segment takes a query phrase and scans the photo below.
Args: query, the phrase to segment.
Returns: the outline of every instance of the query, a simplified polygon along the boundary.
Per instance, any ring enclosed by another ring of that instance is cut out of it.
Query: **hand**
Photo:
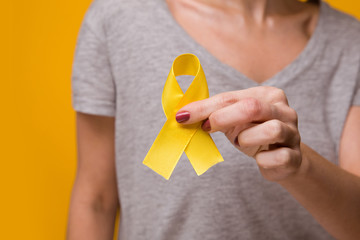
[[[176,116],[176,120],[183,124],[190,124],[203,121],[202,129],[210,133],[218,131],[223,132],[233,145],[241,151],[249,156],[255,158],[261,172],[265,179],[272,181],[281,181],[298,173],[302,162],[302,156],[300,148],[300,135],[297,126],[297,114],[295,110],[289,107],[285,93],[279,88],[261,86],[237,91],[225,92],[203,100],[190,103],[179,110]]]

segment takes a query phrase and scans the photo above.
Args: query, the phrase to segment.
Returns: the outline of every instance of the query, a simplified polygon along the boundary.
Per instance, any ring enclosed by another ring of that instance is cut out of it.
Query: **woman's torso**
[[[105,32],[106,44],[116,90],[116,166],[121,212],[119,239],[332,239],[316,222],[284,189],[275,183],[268,182],[262,178],[253,159],[247,157],[233,147],[221,133],[211,134],[225,161],[213,167],[198,178],[184,153],[168,182],[141,163],[166,120],[161,105],[161,97],[163,86],[175,57],[183,53],[190,52],[198,56],[206,74],[211,96],[221,92],[258,86],[258,84],[236,69],[220,61],[191,37],[173,18],[165,2],[160,0],[148,1],[102,0],[95,3],[88,17],[92,19],[93,29],[99,33]],[[344,27],[357,26],[354,20],[330,8],[327,4],[323,3],[320,13],[319,23],[308,43],[298,56],[282,70],[266,80],[263,85],[275,86],[283,89],[288,96],[290,105],[298,112],[300,133],[304,142],[316,150],[330,161],[336,163],[338,146],[342,128],[355,88],[360,55],[351,47],[351,39],[359,36],[354,31],[350,31]],[[179,81],[182,88],[190,82]]]

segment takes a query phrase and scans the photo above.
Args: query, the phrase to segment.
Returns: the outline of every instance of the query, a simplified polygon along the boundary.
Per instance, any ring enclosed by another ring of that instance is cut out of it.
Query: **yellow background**
[[[1,73],[0,98],[1,115],[0,122],[0,150],[1,168],[0,181],[1,187],[0,214],[0,239],[49,239],[56,240],[65,238],[69,199],[76,168],[75,115],[71,105],[71,90],[70,81],[72,60],[78,31],[84,14],[92,0],[28,0],[8,1],[2,0],[2,6],[0,11],[1,33],[0,43],[1,57],[0,63]],[[331,4],[360,18],[360,2],[356,0],[329,0]]]

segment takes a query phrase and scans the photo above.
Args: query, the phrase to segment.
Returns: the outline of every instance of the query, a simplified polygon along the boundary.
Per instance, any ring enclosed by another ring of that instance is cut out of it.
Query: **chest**
[[[303,22],[297,19],[291,19],[291,22],[282,23],[272,27],[266,26],[259,26],[255,24],[245,24],[237,16],[229,15],[222,16],[215,21],[200,17],[195,14],[187,14],[183,11],[177,11],[173,9],[172,13],[176,21],[185,32],[198,44],[205,48],[211,54],[220,61],[232,67],[246,76],[250,79],[256,82],[261,83],[275,75],[296,59],[304,49],[310,37]]]

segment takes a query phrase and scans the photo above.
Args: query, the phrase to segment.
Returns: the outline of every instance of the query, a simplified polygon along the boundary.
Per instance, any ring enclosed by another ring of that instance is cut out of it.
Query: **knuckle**
[[[271,95],[274,100],[274,101],[285,102],[287,103],[287,98],[285,93],[284,90],[280,89],[281,88],[271,87],[270,91],[269,91]]]
[[[283,90],[279,88],[275,88],[274,93],[275,91],[275,95],[279,97],[281,99],[286,99],[286,95],[284,91],[285,90]]]
[[[272,102],[285,102],[286,104],[288,103],[287,98],[285,92],[281,89],[276,87],[270,86],[263,86],[259,87],[259,94],[262,96],[267,97],[265,98]]]
[[[278,120],[273,120],[269,122],[267,130],[268,130],[267,133],[269,137],[274,138],[277,140],[275,141],[280,141],[284,140],[283,128],[282,123]]]
[[[289,150],[290,149],[283,148],[281,149],[279,149],[278,153],[276,155],[275,159],[278,164],[284,166],[288,165],[291,159],[291,154]]]
[[[242,101],[242,109],[249,118],[253,120],[258,118],[261,113],[262,107],[260,101],[254,98],[247,98]]]
[[[289,108],[289,115],[288,113],[289,117],[289,120],[297,125],[298,121],[298,115],[296,111],[292,108]]]
[[[283,167],[288,169],[291,172],[298,168],[300,166],[301,162],[301,155],[299,151],[294,151],[290,149],[282,149],[281,153],[280,153],[282,156],[282,162],[281,162]]]

